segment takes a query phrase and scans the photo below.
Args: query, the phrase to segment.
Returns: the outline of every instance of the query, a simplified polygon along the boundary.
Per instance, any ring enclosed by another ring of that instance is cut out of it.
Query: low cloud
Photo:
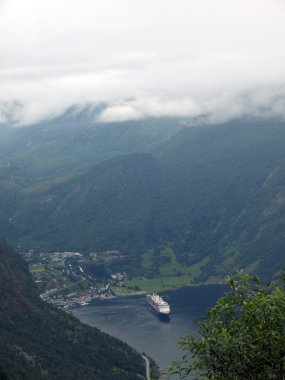
[[[140,119],[145,117],[178,116],[203,120],[210,123],[248,115],[259,117],[284,117],[285,59],[283,48],[285,41],[285,3],[279,0],[220,0],[216,2],[209,0],[182,0],[177,3],[173,0],[139,0],[135,2],[130,0],[111,0],[107,2],[96,2],[89,0],[59,0],[55,6],[47,0],[10,0],[2,3],[0,18],[0,123],[11,122],[19,126],[36,123],[43,119],[55,117],[74,104],[109,104],[99,116],[97,121],[106,122]]]
[[[205,123],[210,124],[223,123],[233,119],[244,117],[252,117],[264,119],[276,118],[285,120],[285,86],[281,86],[268,88],[257,88],[247,92],[230,94],[228,93],[219,95],[206,99],[201,98],[199,102],[192,99],[187,99],[165,100],[154,98],[127,100],[123,102],[107,106],[98,117],[96,121],[105,122],[135,120],[150,117],[175,117],[180,116],[188,119],[194,123]]]
[[[150,117],[172,117],[176,116],[193,117],[198,116],[200,112],[191,99],[171,100],[166,100],[155,98],[148,98],[144,99],[128,100],[118,104],[110,105],[99,115],[97,121],[104,122],[135,120]]]
[[[90,77],[84,79],[82,88],[77,81],[76,91],[73,91],[74,80],[65,78],[54,82],[54,87],[48,86],[44,89],[41,85],[38,93],[38,85],[30,83],[29,96],[18,97],[15,101],[13,97],[9,101],[3,100],[0,104],[0,124],[9,123],[15,126],[23,126],[32,124],[59,116],[75,104],[79,110],[86,105],[95,107],[104,103],[105,105],[94,122],[105,123],[119,121],[137,120],[152,117],[181,117],[191,120],[195,123],[206,123],[211,124],[227,122],[229,120],[244,117],[251,117],[267,119],[274,118],[285,119],[285,86],[278,85],[253,88],[235,91],[231,90],[208,94],[199,92],[191,97],[187,97],[183,94],[164,96],[148,96],[148,91],[143,91],[143,93],[129,99],[126,95],[133,92],[127,91],[125,96],[119,89],[122,82],[118,80],[118,88],[114,91],[114,82],[112,82],[112,96],[108,96],[108,82],[104,83],[99,92],[92,90],[98,86],[97,78]],[[154,89],[149,93],[156,93]],[[123,87],[129,87],[126,83]]]

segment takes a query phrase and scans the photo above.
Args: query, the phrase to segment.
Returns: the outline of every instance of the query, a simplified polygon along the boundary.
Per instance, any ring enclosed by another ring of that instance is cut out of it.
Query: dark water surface
[[[78,317],[81,321],[98,328],[126,342],[135,348],[140,352],[145,352],[150,356],[163,368],[170,364],[172,360],[181,356],[181,352],[177,346],[178,339],[189,331],[193,331],[197,329],[193,321],[200,319],[206,312],[209,307],[214,305],[217,299],[226,291],[227,287],[223,285],[207,285],[203,286],[183,288],[178,290],[160,293],[163,297],[171,306],[171,312],[170,319],[165,321],[150,311],[145,301],[145,297],[135,298],[124,298],[100,301],[94,301],[88,306],[78,308],[73,310],[73,314]]]

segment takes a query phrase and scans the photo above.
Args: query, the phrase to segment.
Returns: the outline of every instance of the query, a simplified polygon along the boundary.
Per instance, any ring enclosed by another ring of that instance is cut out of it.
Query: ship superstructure
[[[169,315],[170,313],[170,305],[159,296],[158,294],[154,293],[152,294],[150,294],[146,295],[146,300],[147,302],[153,310],[159,314],[164,315]]]

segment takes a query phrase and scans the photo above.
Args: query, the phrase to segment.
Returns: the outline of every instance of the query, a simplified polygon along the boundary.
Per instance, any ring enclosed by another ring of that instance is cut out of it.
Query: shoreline
[[[226,281],[219,281],[215,282],[211,282],[195,283],[179,286],[168,286],[170,287],[164,286],[162,288],[158,286],[157,288],[151,287],[153,286],[148,287],[146,283],[146,285],[144,288],[136,292],[138,293],[140,292],[145,294],[150,293],[162,293],[170,291],[175,291],[179,289],[194,287],[206,286],[217,285],[226,285]],[[142,280],[147,282],[149,280]],[[129,296],[127,293],[126,296]]]
[[[213,286],[213,285],[220,286],[224,286],[227,284],[224,282],[208,282],[204,283],[200,283],[192,284],[185,286],[160,290],[147,292],[148,291],[136,291],[133,293],[119,294],[112,290],[114,296],[110,297],[94,297],[88,304],[84,305],[76,305],[74,308],[80,307],[88,306],[91,304],[95,303],[99,301],[103,302],[122,298],[142,298],[146,296],[146,294],[151,293],[159,293],[163,295],[164,294],[170,292],[174,292],[178,290],[190,288],[200,287]],[[73,309],[73,307],[71,307],[67,310]]]
[[[151,293],[161,293],[161,294],[172,291],[176,291],[180,289],[197,287],[206,286],[211,286],[216,285],[225,286],[227,282],[223,282],[221,281],[219,282],[208,282],[202,283],[190,284],[185,286],[181,286],[175,287],[176,288],[171,287],[161,290],[150,290],[152,291],[145,290],[137,291],[133,293],[125,294],[119,294],[115,292],[113,293],[117,296],[114,298],[124,298],[139,297],[137,298],[144,297],[146,294]],[[107,300],[108,298],[104,299],[100,299],[103,300]]]

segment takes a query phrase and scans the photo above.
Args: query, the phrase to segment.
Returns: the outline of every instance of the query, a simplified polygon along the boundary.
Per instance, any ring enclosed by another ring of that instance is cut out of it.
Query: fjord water
[[[188,332],[198,330],[194,322],[202,318],[210,306],[214,305],[217,299],[224,294],[227,289],[225,285],[204,285],[206,286],[188,287],[177,290],[160,293],[163,297],[171,306],[171,315],[169,320],[163,320],[149,310],[148,306],[145,301],[145,297],[136,298],[132,297],[100,301],[94,301],[91,305],[79,308],[73,310],[73,314],[78,317],[81,321],[98,328],[126,342],[130,345],[134,347],[140,352],[145,352],[155,360],[162,369],[170,364],[172,360],[181,356],[181,352],[177,346],[177,341]]]

